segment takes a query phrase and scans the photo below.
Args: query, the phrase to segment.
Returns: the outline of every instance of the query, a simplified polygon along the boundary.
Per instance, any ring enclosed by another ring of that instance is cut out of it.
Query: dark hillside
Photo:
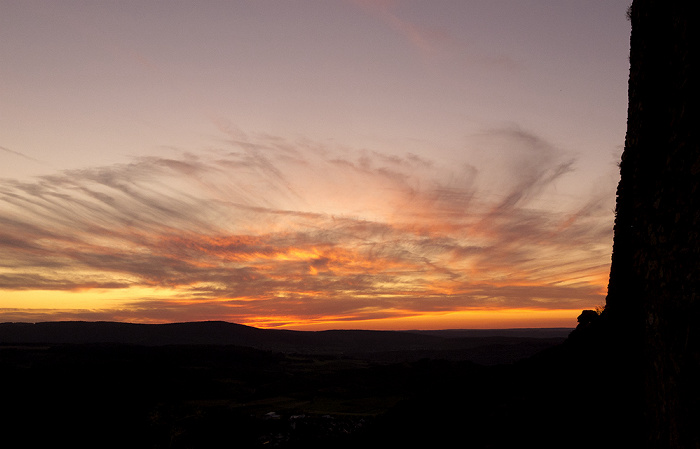
[[[539,447],[580,447],[607,447],[599,440],[610,418],[620,419],[619,409],[605,405],[610,390],[603,381],[603,365],[590,362],[598,347],[586,351],[563,351],[563,346],[551,346],[536,357],[509,364],[486,366],[464,361],[429,358],[388,362],[336,355],[286,354],[227,345],[155,345],[96,344],[0,345],[0,372],[6,388],[0,413],[4,439],[19,441],[26,447],[63,446],[77,447],[188,448],[234,447],[248,448],[395,447],[438,447],[509,448],[527,443]],[[613,447],[627,447],[618,440],[603,440]],[[626,435],[622,443],[631,443],[631,436]]]
[[[439,358],[453,360],[469,360],[483,364],[511,363],[563,342],[570,329],[523,329],[517,330],[406,332],[388,331],[340,330],[312,332],[260,329],[232,323],[211,321],[154,325],[108,322],[64,322],[24,323],[0,323],[0,344],[98,344],[102,343],[147,346],[182,345],[229,345],[281,352],[289,354],[344,355],[368,360],[397,362],[425,358]]]

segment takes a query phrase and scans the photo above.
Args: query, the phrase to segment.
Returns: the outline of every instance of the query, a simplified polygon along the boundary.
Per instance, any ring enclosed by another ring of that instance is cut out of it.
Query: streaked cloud
[[[553,186],[574,170],[576,162],[537,136],[513,127],[486,131],[482,137],[488,157],[498,157],[497,146],[506,145],[512,161],[499,175],[484,164],[471,162],[468,150],[460,164],[408,154],[400,156],[323,145],[313,142],[231,133],[225,146],[196,154],[187,152],[171,158],[143,157],[129,163],[63,172],[22,182],[10,179],[0,180],[0,287],[7,294],[30,290],[46,296],[59,291],[95,295],[88,309],[44,309],[35,305],[2,307],[6,317],[72,317],[158,321],[193,319],[221,319],[263,325],[334,320],[348,322],[474,309],[580,309],[602,302],[608,269],[612,222],[608,196],[578,197],[570,206],[546,205]],[[119,305],[98,298],[106,291],[124,293]],[[139,294],[140,289],[157,289],[162,295]]]
[[[379,20],[392,32],[401,37],[417,52],[422,56],[431,58],[441,56],[458,63],[463,70],[475,65],[500,72],[517,72],[523,69],[523,65],[521,61],[502,51],[494,53],[481,51],[475,48],[474,43],[467,42],[453,33],[449,27],[430,24],[420,20],[410,18],[401,10],[404,2],[393,0],[350,0],[354,4],[368,15]],[[416,4],[407,6],[409,10],[415,8]],[[470,10],[468,5],[465,10]]]
[[[375,15],[394,31],[401,35],[411,43],[417,50],[427,53],[435,52],[441,47],[450,45],[455,39],[446,29],[419,24],[413,21],[402,18],[396,11],[399,2],[391,0],[354,0],[354,3],[369,13]]]
[[[29,156],[21,152],[17,151],[1,146],[0,147],[0,151],[4,152],[4,153],[19,157],[23,159],[27,160],[41,164],[45,164],[44,163],[37,159]]]

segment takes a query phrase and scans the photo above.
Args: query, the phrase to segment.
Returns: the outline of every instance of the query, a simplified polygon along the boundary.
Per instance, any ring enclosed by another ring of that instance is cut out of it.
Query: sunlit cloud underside
[[[479,151],[466,151],[461,160],[443,161],[408,154],[398,156],[322,143],[230,132],[221,145],[196,154],[173,152],[173,157],[143,157],[126,164],[62,172],[28,181],[0,180],[0,304],[3,321],[33,321],[70,319],[145,322],[223,320],[264,327],[331,328],[532,327],[551,325],[574,325],[578,311],[603,303],[609,270],[614,184],[568,196],[561,193],[577,163],[543,140],[518,129],[490,130],[487,137],[508,148],[509,164],[497,161],[498,170],[475,161]]]

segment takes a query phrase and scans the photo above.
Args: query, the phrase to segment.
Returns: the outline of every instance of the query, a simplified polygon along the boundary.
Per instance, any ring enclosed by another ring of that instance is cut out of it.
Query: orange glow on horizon
[[[48,321],[78,319],[89,321],[94,320],[82,317],[83,312],[104,312],[95,320],[118,321],[141,323],[166,323],[175,322],[221,320],[262,328],[274,328],[296,330],[359,329],[390,330],[433,329],[472,329],[557,327],[574,328],[581,309],[546,309],[488,308],[453,311],[425,312],[402,310],[376,310],[381,315],[375,318],[358,314],[352,314],[348,316],[319,316],[307,317],[296,315],[247,316],[239,314],[249,306],[257,303],[262,299],[254,297],[199,299],[175,298],[172,289],[132,288],[129,293],[156,300],[166,301],[166,308],[182,308],[182,312],[170,317],[158,317],[158,313],[146,314],[139,312],[139,303],[128,299],[125,291],[94,290],[90,292],[57,292],[37,291],[3,292],[3,314],[11,314],[13,308],[36,312],[39,319],[23,319],[18,321]],[[217,307],[210,312],[202,313],[187,312],[188,307]]]
[[[549,328],[553,327],[574,328],[577,323],[576,319],[581,312],[580,310],[560,309],[549,310],[543,309],[481,309],[452,312],[426,313],[418,315],[407,315],[388,318],[350,321],[342,318],[291,322],[283,317],[276,319],[265,319],[258,321],[253,320],[243,324],[261,328],[314,331],[336,329],[393,330],[430,330],[453,329],[496,329],[519,328]]]

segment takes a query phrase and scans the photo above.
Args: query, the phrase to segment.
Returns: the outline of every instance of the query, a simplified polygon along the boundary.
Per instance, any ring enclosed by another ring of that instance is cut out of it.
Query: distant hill
[[[457,329],[435,330],[411,330],[406,332],[437,336],[449,338],[459,338],[468,337],[472,338],[481,337],[511,337],[534,338],[560,338],[565,339],[571,332],[573,328],[511,328],[509,329]]]
[[[358,330],[300,331],[272,329],[260,329],[248,326],[220,321],[193,322],[165,324],[135,324],[131,323],[66,321],[62,322],[20,323],[0,323],[0,344],[8,345],[29,344],[122,344],[148,346],[179,345],[232,345],[285,353],[353,356],[382,361],[416,360],[422,358],[438,358],[456,360],[468,360],[485,364],[509,363],[563,342],[571,329],[446,330],[440,331],[380,331]]]

